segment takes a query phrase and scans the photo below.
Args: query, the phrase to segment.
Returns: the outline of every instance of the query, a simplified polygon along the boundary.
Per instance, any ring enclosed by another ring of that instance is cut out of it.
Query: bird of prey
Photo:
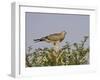
[[[63,32],[51,34],[47,36],[43,37],[42,37],[39,39],[34,39],[35,42],[40,42],[44,41],[48,43],[53,43],[55,46],[57,42],[62,42],[64,40],[66,33],[64,30]]]
[[[51,34],[47,36],[43,37],[42,37],[39,39],[34,39],[35,42],[40,42],[44,41],[48,43],[52,43],[53,45],[54,50],[57,52],[58,52],[60,48],[60,44],[59,46],[60,42],[62,42],[64,40],[66,33],[65,31],[61,31],[63,32]]]

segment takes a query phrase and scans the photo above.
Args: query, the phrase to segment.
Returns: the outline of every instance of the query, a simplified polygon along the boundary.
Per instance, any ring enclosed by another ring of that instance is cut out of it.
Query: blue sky
[[[25,39],[26,49],[27,52],[27,47],[31,46],[32,44],[33,52],[35,48],[41,48],[48,47],[52,47],[52,45],[45,42],[35,43],[34,43],[33,39],[37,39],[48,35],[54,33],[60,32],[62,31],[66,31],[67,33],[67,34],[64,40],[61,44],[62,47],[66,41],[68,41],[72,43],[81,41],[82,40],[84,36],[89,36],[89,15],[68,14],[58,14],[42,13],[38,13],[26,12],[25,19],[26,17],[25,22],[26,28],[25,32],[26,30],[25,34],[26,33]],[[89,44],[89,40],[86,45],[87,47]]]

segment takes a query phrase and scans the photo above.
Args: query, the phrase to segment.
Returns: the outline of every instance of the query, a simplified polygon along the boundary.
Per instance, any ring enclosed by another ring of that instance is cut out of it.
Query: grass
[[[43,48],[43,49],[41,48],[35,49],[35,51],[30,54],[27,53],[26,56],[26,60],[25,58],[26,62],[26,67],[35,67],[48,66],[52,66],[67,65],[76,65],[89,64],[89,47],[85,47],[85,44],[88,38],[88,36],[85,36],[83,40],[78,43],[75,43],[71,44],[68,42],[67,41],[63,47],[62,45],[62,48],[57,52],[55,52],[53,48]],[[32,47],[29,51],[29,53],[31,49],[32,51]]]

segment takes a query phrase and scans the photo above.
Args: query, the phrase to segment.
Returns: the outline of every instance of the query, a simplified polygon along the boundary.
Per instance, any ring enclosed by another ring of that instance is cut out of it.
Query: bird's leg
[[[54,49],[56,53],[58,53],[60,49],[60,45],[59,41],[55,41],[57,42],[54,42]]]

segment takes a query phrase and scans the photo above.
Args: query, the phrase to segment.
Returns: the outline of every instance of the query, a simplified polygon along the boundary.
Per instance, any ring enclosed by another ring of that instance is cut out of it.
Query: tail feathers
[[[45,39],[41,38],[39,39],[34,39],[35,42],[38,42],[45,41]]]

